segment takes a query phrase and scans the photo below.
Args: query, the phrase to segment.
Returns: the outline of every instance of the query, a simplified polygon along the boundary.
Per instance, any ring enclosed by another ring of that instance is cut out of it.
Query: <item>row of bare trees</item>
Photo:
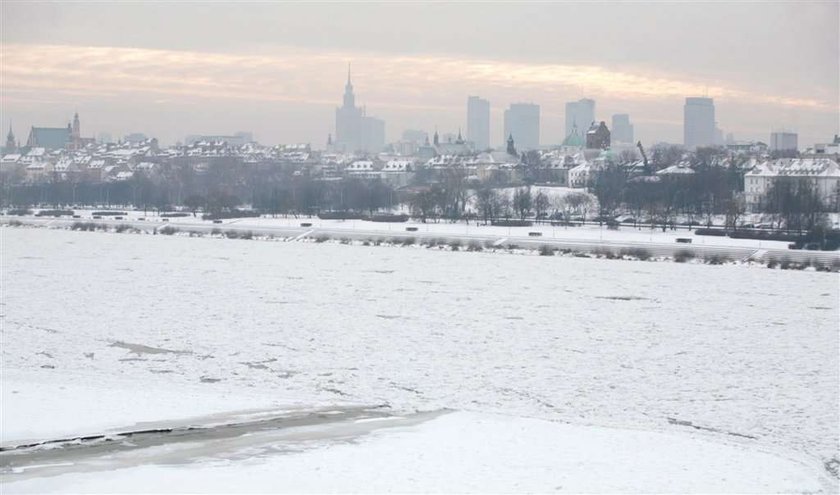
[[[824,201],[820,194],[814,181],[804,178],[781,177],[774,180],[761,202],[761,210],[771,214],[777,228],[785,228],[790,230],[809,231],[826,226],[828,211],[840,212],[840,186],[834,193],[829,201]]]
[[[693,223],[711,225],[714,216],[725,216],[726,228],[737,228],[747,209],[742,186],[743,178],[738,169],[699,165],[692,174],[669,176],[653,176],[629,177],[624,168],[613,165],[604,168],[594,174],[589,188],[597,198],[603,215],[613,216],[620,212],[629,213],[638,219],[643,219],[662,226],[673,225],[679,215]],[[771,215],[777,227],[795,230],[809,230],[825,222],[826,212],[840,212],[840,187],[828,201],[820,194],[814,181],[803,178],[782,178],[777,179],[758,206],[757,211]]]
[[[475,209],[479,219],[486,223],[499,219],[516,218],[523,220],[532,217],[538,221],[549,219],[568,219],[578,216],[584,221],[589,214],[597,208],[597,200],[591,195],[581,191],[572,192],[565,195],[550,196],[539,190],[534,193],[530,187],[522,187],[514,190],[512,195],[507,194],[504,190],[489,188],[480,188],[475,191]]]
[[[108,182],[85,182],[47,178],[38,182],[13,181],[6,177],[0,183],[0,202],[4,206],[24,207],[36,205],[47,206],[93,205],[126,207],[131,206],[143,209],[170,210],[175,206],[184,206],[194,212],[200,211],[217,213],[248,205],[265,212],[279,214],[311,214],[331,210],[367,212],[390,208],[402,199],[394,186],[383,181],[348,178],[333,180],[317,180],[280,166],[248,167],[236,162],[225,161],[212,164],[204,173],[196,173],[192,166],[171,164],[154,173],[137,172],[128,180]]]

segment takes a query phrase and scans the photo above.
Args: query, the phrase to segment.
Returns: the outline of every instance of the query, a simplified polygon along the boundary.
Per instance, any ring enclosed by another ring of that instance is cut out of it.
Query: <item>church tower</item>
[[[72,138],[77,144],[81,137],[80,126],[80,120],[77,111],[74,116],[72,127]]]
[[[517,152],[515,148],[514,141],[513,137],[511,132],[507,141],[507,153],[513,156],[517,156]]]
[[[17,150],[17,146],[15,141],[15,137],[13,133],[11,123],[10,125],[4,150],[6,154],[7,153],[15,152]]]

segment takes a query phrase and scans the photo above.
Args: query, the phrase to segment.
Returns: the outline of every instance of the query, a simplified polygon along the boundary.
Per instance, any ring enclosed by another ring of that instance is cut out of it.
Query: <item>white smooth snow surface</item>
[[[38,493],[60,491],[95,493],[201,492],[216,493],[248,492],[252,493],[411,492],[453,493],[474,492],[561,492],[572,493],[591,492],[621,493],[643,491],[649,492],[686,493],[729,492],[733,493],[812,492],[822,489],[812,468],[779,457],[676,435],[565,425],[541,420],[462,412],[442,416],[418,426],[380,431],[355,443],[310,449],[302,452],[236,461],[212,458],[193,465],[150,465],[104,472],[72,474],[9,484],[9,493]]]
[[[289,235],[288,228],[302,229],[301,223],[310,223],[312,228],[351,233],[381,233],[406,234],[406,227],[416,227],[419,233],[429,235],[452,236],[505,237],[529,239],[528,232],[540,232],[543,239],[554,239],[567,241],[654,244],[675,245],[677,238],[692,238],[692,245],[727,247],[777,249],[787,250],[789,242],[710,236],[696,236],[693,230],[665,230],[621,225],[618,230],[611,230],[603,226],[591,225],[576,227],[552,226],[548,224],[536,224],[529,227],[504,227],[461,223],[451,223],[447,221],[421,223],[415,221],[403,223],[373,222],[361,220],[323,220],[316,217],[273,217],[266,215],[248,218],[226,219],[219,225],[198,217],[189,216],[164,219],[150,212],[136,211],[126,211],[125,221],[144,218],[143,226],[149,229],[169,225],[185,229],[192,227],[216,228],[223,230],[234,228],[242,230],[253,229],[278,229],[277,235]],[[48,225],[62,225],[70,221],[66,218],[58,220],[47,217],[27,217],[24,221]],[[92,210],[74,210],[82,217],[79,221],[92,221]],[[122,223],[110,217],[104,217],[95,222],[116,225]]]
[[[165,474],[173,479],[172,491],[223,487],[252,472],[257,481],[277,464],[306,474],[323,455],[338,468],[354,456],[359,480],[366,474],[361,461],[409,446],[431,452],[417,469],[433,469],[439,457],[434,448],[456,428],[466,436],[461,449],[493,447],[499,455],[458,454],[459,463],[477,477],[431,479],[420,474],[415,481],[389,486],[388,470],[374,491],[393,486],[407,490],[494,490],[487,473],[507,473],[502,491],[553,490],[556,485],[567,491],[671,491],[666,476],[648,478],[647,468],[668,459],[701,459],[685,490],[712,491],[768,491],[813,490],[816,475],[836,491],[836,479],[827,481],[822,464],[838,455],[838,274],[739,267],[432,251],[417,247],[376,247],[2,228],[2,444],[97,432],[145,422],[259,408],[315,407],[333,404],[391,405],[397,412],[448,408],[460,411],[396,433],[386,430],[349,445],[327,447],[276,459],[180,466],[147,466],[111,475],[133,487],[137,477]],[[564,466],[595,461],[585,455],[586,438],[598,444],[592,448],[632,457],[617,445],[634,434],[655,456],[608,462],[607,476],[574,475],[549,487],[558,477],[543,455]],[[106,490],[107,475],[78,473],[8,484],[16,490]],[[742,466],[754,475],[721,479],[701,476],[730,464]],[[328,477],[307,481],[301,476],[299,490],[337,490]],[[554,452],[541,442],[545,437],[573,443],[572,448]],[[619,470],[622,465],[637,467],[632,476]],[[520,444],[507,431],[522,431]],[[666,469],[689,469],[683,462]]]

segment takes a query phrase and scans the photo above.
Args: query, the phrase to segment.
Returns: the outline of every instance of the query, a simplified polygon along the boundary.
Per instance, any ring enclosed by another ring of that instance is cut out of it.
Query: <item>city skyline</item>
[[[752,34],[773,56],[762,53],[711,55],[721,42],[760,43],[727,31],[672,58],[657,43],[632,40],[633,52],[594,40],[582,55],[561,47],[549,50],[553,35],[531,6],[492,5],[478,13],[462,5],[406,6],[396,12],[390,6],[361,4],[354,10],[331,4],[344,21],[321,17],[308,44],[294,43],[300,33],[291,25],[272,33],[257,18],[295,15],[309,20],[314,14],[303,5],[208,6],[203,25],[191,36],[179,35],[175,25],[192,13],[185,5],[167,5],[167,15],[150,18],[151,11],[138,4],[117,8],[104,4],[45,5],[4,2],[2,9],[4,82],[1,97],[4,128],[11,120],[19,136],[32,125],[59,126],[75,111],[85,114],[90,132],[119,136],[136,131],[155,136],[168,145],[183,140],[186,134],[227,134],[246,129],[264,143],[308,142],[321,147],[334,129],[334,116],[348,60],[353,62],[359,104],[388,123],[386,141],[397,140],[405,128],[454,132],[467,126],[463,100],[476,93],[490,102],[490,145],[503,146],[503,109],[525,99],[541,106],[540,133],[542,144],[560,143],[564,137],[565,103],[587,97],[598,101],[596,120],[608,121],[613,113],[631,114],[638,140],[682,143],[682,108],[685,97],[708,96],[715,99],[719,127],[739,139],[767,140],[773,127],[797,130],[801,145],[828,140],[838,129],[837,64],[837,29],[800,28],[803,20],[822,22],[837,15],[837,4],[811,4],[795,9],[786,4],[764,6],[759,13],[741,6],[711,6],[695,19],[688,19],[696,9],[691,5],[659,5],[672,19],[671,35],[680,28],[690,37],[722,13],[727,27],[765,15],[777,21],[777,40],[764,31]],[[533,36],[512,46],[478,33],[463,43],[450,45],[423,37],[418,27],[424,20],[445,13],[444,41],[464,32],[457,22],[473,14],[477,21],[499,23],[501,17],[533,20]],[[628,35],[640,28],[619,24],[620,13],[631,7],[617,4],[600,8],[565,4],[544,6],[550,12],[600,20],[603,24],[577,27],[595,35],[615,25]],[[211,34],[224,18],[237,34],[249,30],[235,46],[219,46]],[[133,32],[127,38],[116,35],[131,19],[146,20],[158,27],[157,38]],[[400,13],[400,28],[420,41],[411,42],[383,22]],[[632,5],[647,14],[636,22],[646,26],[656,14],[646,3]],[[100,28],[95,18],[112,20]]]

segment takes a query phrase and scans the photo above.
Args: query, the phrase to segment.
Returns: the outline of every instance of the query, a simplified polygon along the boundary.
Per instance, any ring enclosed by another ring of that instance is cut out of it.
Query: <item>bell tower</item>
[[[80,127],[80,121],[79,116],[77,111],[74,116],[72,127],[72,134],[73,140],[78,142],[81,136]]]

